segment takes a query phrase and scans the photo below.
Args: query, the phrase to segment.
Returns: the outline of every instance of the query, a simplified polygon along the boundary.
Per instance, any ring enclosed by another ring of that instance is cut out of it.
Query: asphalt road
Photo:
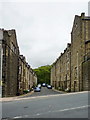
[[[52,89],[48,89],[47,87],[42,87],[41,90],[41,92],[34,92],[34,93],[30,95],[24,96],[21,98],[26,97],[30,97],[41,96],[50,95],[61,94],[63,93],[59,91],[59,92]]]
[[[54,118],[88,118],[88,92],[84,92],[84,93],[65,94],[58,94],[45,96],[35,97],[30,97],[30,99],[13,101],[11,102],[3,102],[2,105],[2,117],[5,118],[17,119],[21,118],[20,120],[23,118]]]

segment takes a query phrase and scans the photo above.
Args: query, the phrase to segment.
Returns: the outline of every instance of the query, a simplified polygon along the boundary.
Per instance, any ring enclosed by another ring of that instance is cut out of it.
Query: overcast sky
[[[85,12],[86,15],[88,15],[88,0],[78,0],[80,1],[76,0],[72,2],[71,1],[71,0],[47,0],[31,0],[33,1],[27,0],[12,0],[12,2],[9,0],[0,0],[1,1],[0,4],[0,28],[3,28],[8,30],[11,29],[15,29],[16,31],[18,44],[20,49],[20,53],[24,55],[25,56],[27,61],[31,66],[32,68],[36,68],[40,66],[46,65],[50,65],[51,64],[57,59],[67,46],[68,45],[66,44],[71,42],[71,38],[70,36],[72,28],[75,15],[81,15],[82,12]]]

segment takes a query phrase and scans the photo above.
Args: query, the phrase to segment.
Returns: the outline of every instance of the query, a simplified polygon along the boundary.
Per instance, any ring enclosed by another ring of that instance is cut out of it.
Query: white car
[[[38,84],[37,87],[41,88],[41,84]]]
[[[43,83],[42,86],[45,87],[46,87],[46,83]]]
[[[40,92],[42,90],[38,87],[35,87],[34,90],[34,92]]]
[[[49,89],[52,89],[52,86],[51,85],[47,85],[48,90]]]

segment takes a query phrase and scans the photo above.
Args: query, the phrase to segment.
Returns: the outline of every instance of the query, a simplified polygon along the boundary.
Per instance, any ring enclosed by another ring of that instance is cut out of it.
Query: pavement
[[[34,93],[34,91],[30,91],[32,92],[22,95],[13,97],[10,97],[0,98],[0,102],[9,101],[17,100],[21,100],[22,98],[20,97],[24,97],[30,95]]]
[[[58,90],[53,87],[52,89],[57,92],[63,93],[64,94],[68,92]]]
[[[29,93],[18,96],[12,97],[8,97],[0,98],[0,102],[11,101],[18,100],[27,99],[29,98],[25,98],[29,96],[30,98],[30,96],[33,97],[34,98],[36,97],[31,96],[31,95],[35,92],[33,91],[32,91]],[[52,90],[59,93],[64,93],[62,94],[67,93],[62,91],[57,90],[54,88],[52,88]],[[39,97],[38,95],[37,97]],[[42,96],[43,98],[43,95]]]

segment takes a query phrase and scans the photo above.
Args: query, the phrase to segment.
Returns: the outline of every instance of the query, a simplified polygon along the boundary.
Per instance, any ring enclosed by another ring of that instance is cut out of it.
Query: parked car
[[[51,85],[47,85],[48,90],[49,89],[52,89],[52,86]]]
[[[43,83],[42,86],[45,87],[46,87],[46,83]]]
[[[41,84],[38,84],[37,87],[41,88]]]
[[[40,92],[42,90],[38,87],[35,87],[34,90],[34,92]]]

